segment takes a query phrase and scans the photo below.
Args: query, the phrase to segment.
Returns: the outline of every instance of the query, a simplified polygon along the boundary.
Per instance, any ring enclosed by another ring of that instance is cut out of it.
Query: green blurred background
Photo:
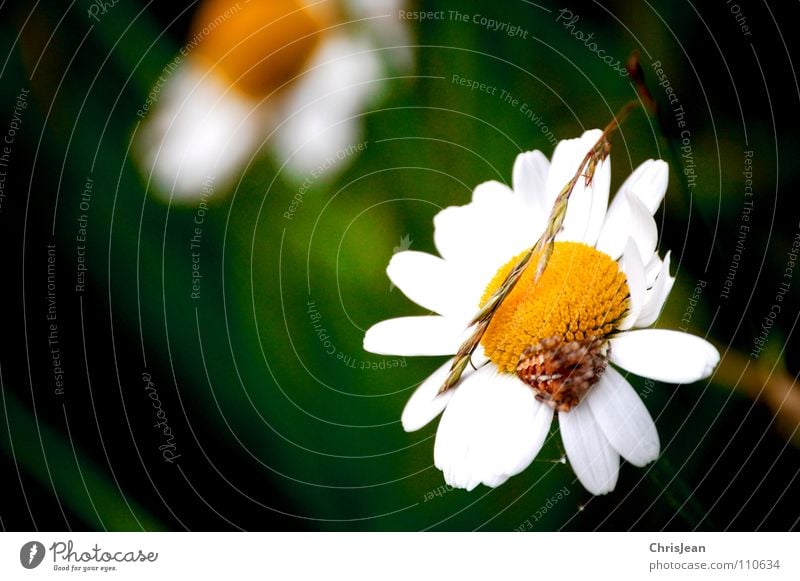
[[[267,141],[240,181],[211,197],[202,233],[202,295],[193,300],[190,241],[198,206],[169,207],[153,199],[129,153],[142,101],[160,73],[185,41],[194,3],[119,1],[99,23],[86,17],[91,2],[0,3],[0,135],[11,127],[20,90],[30,90],[9,153],[0,217],[3,256],[0,465],[4,480],[0,522],[5,530],[519,530],[794,529],[797,525],[798,468],[796,391],[791,383],[800,365],[795,334],[800,281],[786,275],[787,255],[797,231],[798,140],[792,136],[800,94],[791,56],[797,56],[796,3],[646,1],[574,2],[417,2],[411,9],[457,11],[519,25],[526,34],[513,36],[454,18],[410,23],[414,45],[414,72],[386,81],[383,102],[363,112],[365,150],[333,179],[315,180],[290,221],[283,217],[299,187],[279,175]],[[681,327],[710,338],[724,354],[720,372],[708,382],[679,387],[633,379],[660,431],[663,456],[646,470],[623,465],[615,493],[593,499],[576,481],[554,436],[531,467],[496,490],[448,491],[431,461],[436,421],[418,433],[404,434],[398,416],[414,387],[444,361],[437,358],[384,358],[362,351],[363,330],[381,319],[423,313],[387,280],[384,268],[398,247],[434,252],[432,218],[442,207],[467,203],[473,186],[490,178],[509,182],[515,154],[536,147],[551,155],[555,141],[607,123],[616,109],[636,96],[630,81],[607,66],[558,19],[563,8],[580,17],[574,25],[620,62],[638,49],[648,85],[661,110],[654,118],[637,110],[613,139],[612,192],[638,162],[660,156],[671,164],[670,186],[659,221],[662,254],[671,249],[678,281],[658,326]],[[762,352],[751,354],[782,281],[790,284]],[[86,287],[76,292],[79,216],[87,214]],[[454,74],[506,90],[519,104],[453,83]],[[652,65],[658,61],[686,114],[682,128]],[[55,311],[63,392],[53,375],[52,307]],[[156,427],[155,398],[173,434],[165,461],[163,425]],[[754,197],[745,198],[745,156],[752,150]],[[93,183],[89,209],[80,206],[88,177]],[[525,114],[523,103],[552,133]]]

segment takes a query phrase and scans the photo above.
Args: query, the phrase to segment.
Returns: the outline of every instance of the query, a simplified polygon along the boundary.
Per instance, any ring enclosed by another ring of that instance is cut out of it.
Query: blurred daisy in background
[[[673,286],[669,252],[662,261],[657,252],[658,230],[653,216],[663,199],[668,183],[668,164],[659,160],[647,160],[628,177],[609,206],[610,156],[597,166],[591,183],[579,180],[571,195],[564,220],[551,257],[540,279],[533,283],[535,268],[528,268],[495,313],[468,368],[454,388],[439,394],[453,360],[434,372],[411,396],[401,418],[406,431],[418,430],[443,412],[435,441],[434,460],[449,485],[470,490],[480,484],[495,487],[526,468],[541,450],[556,414],[568,459],[582,485],[592,494],[605,494],[615,488],[621,457],[639,467],[656,459],[661,449],[655,423],[632,386],[610,363],[641,376],[672,383],[688,383],[709,377],[719,360],[718,351],[705,340],[683,332],[649,328],[657,319]],[[434,219],[434,241],[440,257],[412,250],[394,255],[387,270],[390,279],[404,294],[436,315],[397,318],[377,323],[365,333],[364,348],[374,353],[405,356],[455,354],[470,332],[466,329],[475,314],[544,231],[555,199],[601,136],[600,130],[591,130],[579,138],[558,143],[551,162],[538,150],[518,155],[513,168],[513,189],[495,181],[478,185],[468,205],[443,209]]]
[[[262,147],[270,151],[276,163],[290,180],[301,182],[312,169],[325,166],[327,179],[336,176],[336,167],[352,155],[338,155],[359,142],[362,129],[361,114],[379,99],[387,79],[411,68],[412,60],[406,30],[396,12],[401,0],[284,0],[255,1],[206,0],[195,14],[187,43],[158,80],[141,115],[145,120],[137,138],[136,156],[155,193],[166,200],[191,202],[201,196],[210,175],[218,185],[235,179]]]

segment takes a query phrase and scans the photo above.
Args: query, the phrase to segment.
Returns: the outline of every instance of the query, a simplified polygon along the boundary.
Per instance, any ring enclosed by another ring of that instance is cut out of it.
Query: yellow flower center
[[[299,0],[264,0],[250,3],[242,2],[242,6],[229,0],[204,0],[195,15],[190,39],[201,39],[193,56],[197,56],[220,77],[249,96],[260,99],[277,89],[300,73],[319,42],[321,31],[332,24],[329,6],[317,3],[313,7]]]
[[[580,356],[581,362],[604,357],[606,348],[604,340],[627,310],[629,291],[624,274],[609,256],[585,244],[573,242],[556,242],[550,259],[538,282],[533,283],[536,256],[496,312],[481,341],[486,354],[499,369],[511,373],[519,372],[522,359],[534,352],[541,353],[542,349],[555,349],[563,359],[568,346],[574,353],[571,371],[579,363],[578,355],[583,352],[588,357]],[[520,259],[520,254],[500,268],[484,292],[481,303],[485,303]],[[538,381],[543,377],[549,380],[560,375],[540,375],[546,372],[538,368]],[[603,369],[599,369],[587,388],[597,380]],[[554,358],[540,359],[540,363],[546,364]]]

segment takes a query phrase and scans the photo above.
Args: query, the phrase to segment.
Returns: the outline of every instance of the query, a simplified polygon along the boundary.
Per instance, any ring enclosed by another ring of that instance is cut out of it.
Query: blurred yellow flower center
[[[624,274],[609,256],[585,244],[573,242],[557,242],[547,266],[537,283],[533,284],[536,256],[496,312],[481,341],[487,355],[501,370],[514,373],[525,349],[545,339],[559,337],[565,342],[599,340],[608,335],[628,308],[629,291]],[[487,287],[480,304],[485,303],[521,258],[520,254],[501,267]]]
[[[263,98],[299,74],[320,40],[320,32],[331,23],[325,2],[311,6],[300,0],[262,0],[249,3],[230,0],[207,0],[202,2],[194,18],[190,42],[198,43],[194,54],[220,77],[236,88],[253,97]]]

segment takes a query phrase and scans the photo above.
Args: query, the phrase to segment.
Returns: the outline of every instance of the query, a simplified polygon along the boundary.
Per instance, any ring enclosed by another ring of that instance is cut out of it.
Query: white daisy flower
[[[218,184],[233,181],[262,147],[269,150],[289,179],[301,183],[322,166],[327,180],[333,178],[363,136],[362,114],[381,99],[389,79],[410,69],[412,60],[406,24],[395,17],[404,0],[384,0],[369,2],[362,0],[274,0],[241,4],[230,0],[203,0],[197,10],[187,44],[161,74],[138,115],[146,117],[136,142],[136,156],[145,174],[155,184],[154,194],[175,202],[193,203],[205,193],[204,185],[212,175]]]
[[[496,312],[458,385],[439,395],[453,360],[447,362],[419,386],[403,410],[402,425],[406,431],[418,430],[443,412],[436,436],[434,459],[449,485],[470,490],[480,484],[495,487],[526,468],[541,450],[556,413],[566,454],[577,477],[588,491],[597,495],[610,492],[616,485],[621,457],[640,468],[657,458],[661,446],[653,420],[632,386],[612,364],[640,376],[673,383],[688,383],[708,377],[720,359],[717,350],[703,339],[682,332],[649,328],[657,319],[675,280],[669,273],[670,253],[661,260],[656,251],[658,232],[653,216],[667,191],[668,165],[660,160],[647,160],[629,176],[609,207],[610,157],[599,163],[588,187],[581,178],[571,194],[564,221],[545,271],[534,285],[534,268],[528,268]],[[518,155],[513,168],[513,189],[495,181],[479,184],[469,205],[445,208],[434,219],[434,242],[441,257],[411,250],[394,255],[387,269],[390,279],[405,295],[436,315],[404,317],[380,322],[366,332],[363,348],[374,353],[406,356],[455,354],[470,332],[466,328],[479,308],[503,282],[520,257],[541,236],[558,193],[579,168],[584,157],[602,134],[594,129],[578,138],[559,142],[550,162],[539,150]]]

